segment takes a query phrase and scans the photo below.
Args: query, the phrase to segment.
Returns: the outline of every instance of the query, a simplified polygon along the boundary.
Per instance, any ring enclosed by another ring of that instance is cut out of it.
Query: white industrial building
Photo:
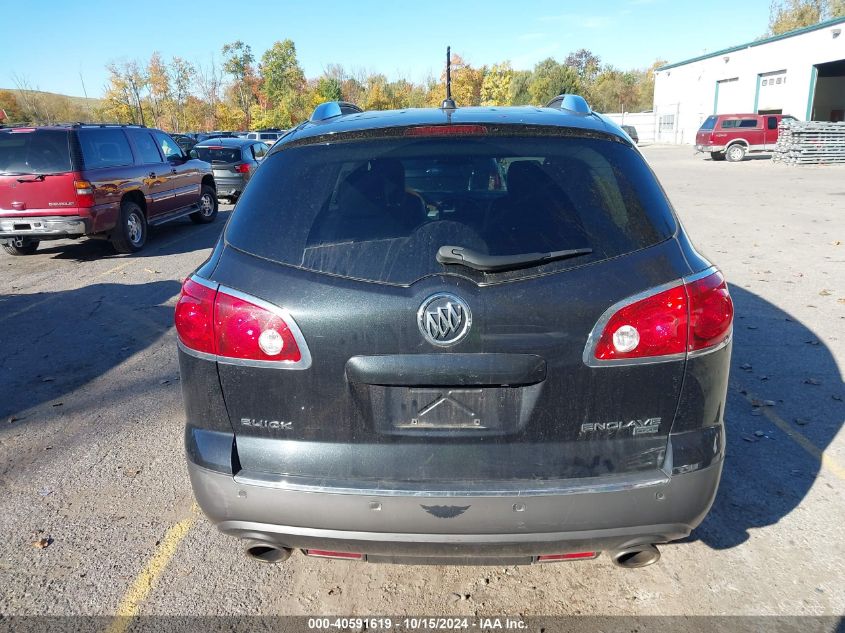
[[[654,108],[649,115],[625,115],[633,125],[640,116],[650,120],[648,139],[641,132],[640,139],[666,143],[691,144],[702,121],[711,114],[735,113],[788,114],[802,120],[841,121],[845,118],[845,18],[838,18],[798,30],[710,53],[688,60],[663,66],[655,71]]]

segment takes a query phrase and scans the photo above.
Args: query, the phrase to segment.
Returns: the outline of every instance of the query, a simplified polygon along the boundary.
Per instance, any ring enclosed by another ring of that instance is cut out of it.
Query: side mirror
[[[188,153],[188,157],[192,159],[198,159],[199,155],[197,151],[193,149],[191,149]]]

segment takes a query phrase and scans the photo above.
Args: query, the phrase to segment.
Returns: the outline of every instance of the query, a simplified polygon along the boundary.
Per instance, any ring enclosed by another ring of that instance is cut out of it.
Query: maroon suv
[[[198,223],[213,222],[217,214],[216,188],[210,164],[189,158],[171,137],[159,130],[136,126],[73,124],[0,130],[0,241],[8,254],[19,255],[34,254],[40,241],[96,235],[108,238],[119,253],[132,253],[143,247],[147,237],[147,227],[185,216]]]

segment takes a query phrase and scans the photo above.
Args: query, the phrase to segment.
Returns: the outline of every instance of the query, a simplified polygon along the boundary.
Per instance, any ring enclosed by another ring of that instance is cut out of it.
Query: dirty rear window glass
[[[0,132],[0,174],[43,174],[68,172],[72,169],[71,156],[69,148],[69,133],[61,130],[31,130],[29,131],[16,131]]]
[[[238,162],[241,158],[241,152],[240,148],[210,147],[194,147],[198,155],[199,159],[211,163],[227,163]]]
[[[290,265],[335,275],[405,285],[432,273],[457,272],[474,277],[518,277],[537,273],[538,266],[497,273],[486,273],[436,261],[438,248],[452,244],[490,255],[512,255],[580,248],[594,249],[587,257],[541,264],[543,271],[561,269],[624,254],[658,243],[673,234],[675,225],[664,195],[640,155],[625,144],[589,138],[490,137],[410,138],[345,142],[298,147],[271,154],[242,197],[226,232],[227,241],[238,249]]]

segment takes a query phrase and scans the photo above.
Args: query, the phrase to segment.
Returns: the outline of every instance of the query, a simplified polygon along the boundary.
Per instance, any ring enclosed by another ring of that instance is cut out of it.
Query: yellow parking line
[[[845,468],[834,459],[827,454],[799,431],[791,426],[784,420],[771,407],[765,406],[760,407],[763,415],[808,453],[819,461],[823,467],[840,479],[845,480]],[[759,398],[747,390],[745,390],[745,398],[750,404],[754,404],[755,400],[759,402]]]
[[[14,312],[0,316],[0,321],[6,320],[12,318],[32,309],[49,301],[56,298],[57,294],[52,294],[45,297],[38,301],[36,301]]]
[[[107,633],[124,633],[130,627],[133,617],[137,616],[141,605],[148,597],[173,557],[179,545],[196,521],[198,508],[195,502],[191,509],[191,516],[170,527],[160,541],[153,555],[137,576],[125,594],[115,613],[115,618],[107,629]]]
[[[117,266],[98,274],[97,277],[105,276],[119,271],[127,267],[135,261],[137,261],[133,259],[129,259],[129,260]]]

